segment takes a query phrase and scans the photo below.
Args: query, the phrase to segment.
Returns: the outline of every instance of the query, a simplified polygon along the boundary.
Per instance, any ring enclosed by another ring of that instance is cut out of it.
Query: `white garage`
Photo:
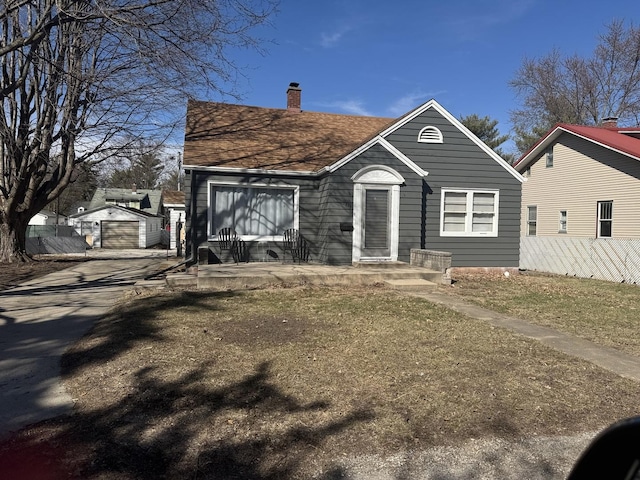
[[[148,248],[160,244],[163,216],[150,214],[134,208],[110,205],[69,216],[69,224],[73,226],[78,233],[87,237],[88,243],[98,248],[123,249]]]

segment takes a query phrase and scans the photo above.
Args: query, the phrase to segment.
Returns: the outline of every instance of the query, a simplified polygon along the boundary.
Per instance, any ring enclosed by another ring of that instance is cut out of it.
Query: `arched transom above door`
[[[405,182],[404,178],[398,172],[391,168],[383,165],[372,165],[361,169],[352,176],[352,180],[356,183],[380,184],[387,185],[399,185]]]

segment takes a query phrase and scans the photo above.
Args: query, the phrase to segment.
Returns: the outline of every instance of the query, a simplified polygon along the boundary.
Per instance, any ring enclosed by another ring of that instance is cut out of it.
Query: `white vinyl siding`
[[[441,236],[497,236],[498,230],[498,209],[499,197],[497,191],[481,191],[450,189],[443,189],[441,205],[441,225],[440,232]]]
[[[522,187],[522,196],[521,233],[527,235],[527,205],[537,205],[537,236],[558,236],[558,214],[560,207],[570,214],[570,236],[595,238],[597,225],[597,201],[610,200],[615,203],[615,215],[613,233],[614,238],[640,238],[640,161],[629,159],[619,154],[576,138],[565,135],[559,138],[563,142],[555,144],[554,155],[554,168],[545,168],[545,153],[531,166],[531,174]]]

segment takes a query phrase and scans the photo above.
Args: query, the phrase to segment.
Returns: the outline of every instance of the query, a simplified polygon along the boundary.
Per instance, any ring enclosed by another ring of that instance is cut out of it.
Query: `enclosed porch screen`
[[[211,185],[210,193],[211,207],[210,235],[214,236],[223,228],[228,227],[233,228],[239,236],[259,238],[281,236],[284,230],[295,227],[295,188],[247,187]]]

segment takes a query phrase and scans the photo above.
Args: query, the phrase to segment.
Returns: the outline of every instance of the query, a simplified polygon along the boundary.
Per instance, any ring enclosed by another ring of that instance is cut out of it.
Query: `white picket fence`
[[[586,278],[593,278],[624,283],[640,284],[640,239],[618,239],[555,237],[521,237],[520,246],[520,269],[532,270]]]

